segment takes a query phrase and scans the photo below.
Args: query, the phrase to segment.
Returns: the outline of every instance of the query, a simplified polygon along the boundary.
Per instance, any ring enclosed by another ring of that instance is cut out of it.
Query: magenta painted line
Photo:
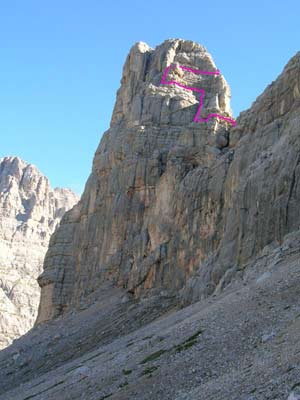
[[[236,125],[236,121],[234,119],[217,114],[209,114],[205,119],[200,116],[203,105],[203,100],[205,93],[204,89],[196,88],[183,85],[175,81],[171,80],[172,81],[167,81],[167,76],[170,69],[175,69],[175,66],[171,66],[166,67],[161,79],[161,84],[173,84],[184,89],[194,91],[200,93],[199,106],[196,113],[194,118],[194,122],[207,122],[211,118],[215,117],[230,123],[234,126]],[[185,70],[196,74],[213,75],[220,75],[220,70],[212,71],[206,71],[196,70],[188,67],[182,66],[178,66],[183,70]]]
[[[196,74],[213,75],[220,75],[220,71],[219,70],[213,71],[206,71],[198,70],[183,66],[180,66],[180,68],[187,71],[192,72]]]
[[[171,65],[167,67],[166,68],[162,77],[161,82],[161,83],[165,83],[166,82],[166,78],[169,71],[171,67]]]

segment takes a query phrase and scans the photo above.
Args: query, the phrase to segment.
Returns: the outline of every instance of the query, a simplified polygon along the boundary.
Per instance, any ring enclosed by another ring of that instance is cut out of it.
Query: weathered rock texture
[[[171,294],[181,290],[183,302],[190,302],[209,295],[219,288],[266,245],[274,240],[280,242],[284,235],[299,227],[298,199],[299,123],[299,53],[290,61],[281,75],[257,100],[249,111],[242,113],[235,128],[215,118],[206,123],[194,123],[193,118],[198,106],[198,100],[192,92],[176,86],[159,84],[166,66],[172,63],[207,71],[215,71],[216,67],[207,51],[196,43],[179,40],[168,40],[153,50],[143,43],[136,44],[131,50],[125,64],[110,127],[103,137],[94,158],[93,169],[80,203],[64,217],[60,228],[53,237],[45,261],[45,269],[39,280],[42,290],[39,321],[48,320],[89,300],[106,279],[136,296],[161,292]],[[204,88],[206,92],[203,113],[217,112],[223,115],[230,115],[229,88],[222,76],[197,75],[175,69],[173,78],[190,86]]]
[[[39,172],[35,166],[28,164],[16,157],[5,157],[0,160],[0,305],[0,348],[7,346],[15,338],[23,334],[33,326],[37,313],[40,295],[40,291],[36,280],[42,269],[43,260],[48,244],[50,236],[54,231],[65,211],[71,208],[78,200],[76,195],[68,189],[51,189],[48,179]]]
[[[249,110],[240,115],[235,128],[213,118],[205,125],[192,122],[197,108],[197,99],[192,92],[173,86],[159,85],[165,66],[172,62],[203,70],[215,70],[215,66],[203,46],[180,40],[169,40],[153,50],[141,42],[133,47],[126,62],[109,131],[105,133],[95,156],[92,172],[80,202],[66,214],[52,238],[39,281],[42,288],[38,325],[0,354],[0,400],[58,400],[87,398],[91,400],[163,399],[168,400],[291,400],[300,397],[299,261],[300,249],[299,179],[300,163],[300,53],[293,57],[277,80],[270,85]],[[213,112],[229,116],[229,89],[222,77],[179,75],[175,79],[183,79],[206,90],[203,115]],[[198,302],[180,310],[176,307],[193,302]]]
[[[226,287],[223,292],[177,311],[167,313],[149,324],[149,320],[159,316],[158,307],[163,301],[153,302],[153,297],[137,302],[121,303],[123,289],[109,287],[103,290],[99,301],[81,312],[70,313],[45,324],[41,324],[0,353],[0,400],[132,400],[296,400],[300,392],[300,298],[299,294],[300,276],[299,258],[300,250],[300,230],[286,239],[282,246],[267,246],[255,262]]]
[[[93,169],[80,203],[63,218],[61,226],[51,239],[50,247],[46,257],[44,271],[38,282],[43,288],[38,321],[50,319],[88,299],[101,285],[106,280],[111,280],[118,286],[123,287],[136,296],[155,291],[167,290],[174,293],[183,287],[187,279],[208,255],[216,250],[222,236],[220,227],[223,202],[223,184],[232,156],[229,150],[224,155],[215,143],[227,134],[228,124],[213,118],[206,124],[192,122],[200,101],[193,92],[176,86],[160,84],[163,71],[171,63],[182,65],[208,71],[215,71],[216,67],[211,57],[203,47],[193,42],[180,40],[168,40],[154,50],[143,43],[136,44],[131,50],[124,66],[121,87],[118,92],[110,128],[104,135],[94,158]],[[214,112],[230,117],[229,98],[229,88],[222,76],[199,75],[182,71],[175,79],[188,85],[205,89],[203,115]]]
[[[300,197],[300,53],[297,53],[289,62],[280,76],[257,99],[249,110],[241,113],[237,121],[237,127],[232,129],[230,133],[230,152],[232,152],[232,159],[225,178],[221,198],[221,238],[216,252],[209,255],[204,264],[200,264],[197,274],[192,278],[185,291],[186,299],[190,301],[200,298],[205,293],[210,294],[216,287],[220,288],[235,275],[236,271],[244,267],[249,261],[257,256],[258,252],[271,242],[282,243],[284,235],[299,229],[300,223],[299,203]],[[212,287],[207,287],[208,282]]]

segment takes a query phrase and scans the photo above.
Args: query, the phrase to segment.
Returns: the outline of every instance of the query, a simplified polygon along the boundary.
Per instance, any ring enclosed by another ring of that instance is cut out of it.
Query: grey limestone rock
[[[179,65],[210,71],[217,70],[214,62],[203,46],[186,40],[168,40],[153,50],[143,42],[134,45],[126,60],[109,131],[105,132],[94,157],[93,168],[81,200],[63,219],[60,227],[52,237],[39,281],[42,291],[38,322],[52,319],[85,302],[93,301],[93,294],[107,280],[124,289],[137,298],[166,291],[170,294],[179,294],[183,304],[208,296],[223,286],[270,242],[280,243],[286,234],[298,228],[300,223],[298,209],[299,196],[298,185],[300,144],[299,139],[299,90],[300,68],[299,54],[293,57],[277,80],[270,85],[249,110],[241,114],[235,127],[217,118],[212,118],[206,123],[192,122],[198,107],[198,100],[195,93],[178,86],[160,84],[166,66],[175,65],[171,78],[193,87],[200,87],[206,90],[203,115],[213,112],[230,116],[230,91],[222,75],[211,76],[192,74],[186,71],[175,72]]]
[[[46,252],[50,236],[54,231],[64,213],[74,205],[78,200],[77,196],[69,190],[59,188],[51,189],[48,179],[39,172],[35,166],[26,163],[17,157],[6,157],[0,159],[0,305],[0,348],[7,346],[12,340],[28,331],[33,325],[37,315],[40,294],[40,290],[36,280],[42,269],[43,259]]]
[[[143,43],[135,44],[127,58],[110,128],[104,135],[94,157],[93,169],[80,202],[63,216],[60,226],[52,236],[39,282],[42,288],[38,322],[32,330],[0,353],[0,400],[63,400],[67,399],[112,400],[175,400],[294,400],[298,398],[300,362],[300,303],[299,299],[300,271],[299,157],[300,151],[300,53],[292,58],[276,81],[272,83],[250,108],[239,116],[236,127],[212,117],[207,123],[193,123],[198,99],[195,94],[175,85],[161,85],[160,80],[166,66],[173,62],[175,80],[186,80],[207,90],[202,114],[215,113],[230,116],[228,87],[221,76],[196,78],[180,71],[179,65],[205,70],[215,69],[212,59],[203,47],[191,41],[169,40],[153,50]]]
[[[222,234],[217,230],[221,220],[223,183],[230,163],[230,152],[222,155],[215,144],[217,133],[226,131],[229,124],[212,117],[207,123],[192,122],[199,106],[199,98],[195,92],[173,85],[161,84],[161,79],[166,67],[171,64],[207,71],[216,71],[216,67],[211,57],[204,47],[194,42],[174,39],[168,40],[153,50],[143,42],[134,45],[126,59],[109,130],[105,132],[94,157],[93,168],[81,200],[63,219],[60,227],[52,237],[45,261],[44,271],[39,280],[42,290],[42,294],[38,322],[53,318],[85,301],[107,279],[137,297],[166,289],[171,293],[175,293],[184,286],[186,280],[208,253],[216,250]],[[199,75],[183,70],[176,72],[176,67],[167,80],[174,79],[190,87],[199,87],[205,89],[203,116],[216,112],[230,117],[229,88],[222,75]]]

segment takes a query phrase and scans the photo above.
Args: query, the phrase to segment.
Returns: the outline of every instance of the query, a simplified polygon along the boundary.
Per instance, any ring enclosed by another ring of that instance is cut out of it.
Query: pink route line
[[[233,118],[225,117],[219,114],[209,114],[205,119],[200,116],[203,105],[203,100],[205,93],[204,89],[195,88],[183,85],[175,81],[168,81],[166,80],[168,73],[170,69],[174,69],[176,68],[171,66],[166,67],[161,80],[161,84],[173,84],[177,86],[182,88],[200,93],[199,106],[196,113],[194,118],[194,122],[207,122],[211,118],[216,117],[230,123],[234,126],[236,125],[236,122]],[[184,66],[178,66],[183,70],[191,72],[196,74],[207,75],[220,75],[220,71],[218,70],[210,72],[211,71],[203,71],[194,69]]]

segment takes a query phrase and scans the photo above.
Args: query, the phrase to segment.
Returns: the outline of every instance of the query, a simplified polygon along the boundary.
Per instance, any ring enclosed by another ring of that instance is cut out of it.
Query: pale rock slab
[[[16,157],[6,157],[0,159],[0,305],[0,348],[7,346],[12,340],[28,331],[33,325],[36,318],[40,295],[39,287],[36,280],[41,271],[44,257],[50,237],[58,225],[63,214],[68,210],[78,201],[78,197],[70,190],[58,188],[52,189],[47,178],[40,173],[35,166],[28,164]]]

